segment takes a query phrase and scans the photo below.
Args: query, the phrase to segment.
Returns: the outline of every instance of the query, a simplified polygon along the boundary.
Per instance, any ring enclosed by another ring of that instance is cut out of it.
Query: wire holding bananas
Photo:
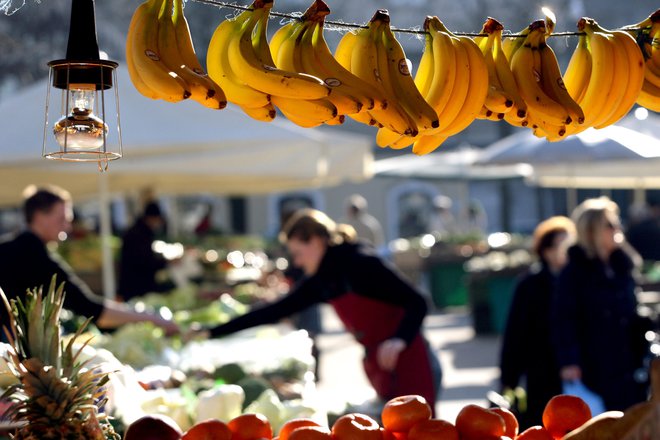
[[[344,124],[347,118],[376,128],[376,145],[397,149],[411,147],[414,154],[428,154],[479,119],[529,128],[537,136],[556,142],[591,127],[599,129],[618,122],[636,105],[660,112],[660,8],[638,23],[616,30],[603,29],[593,18],[583,17],[577,22],[577,42],[564,73],[549,42],[557,24],[553,13],[543,8],[544,19],[536,20],[515,35],[504,35],[504,24],[488,16],[479,34],[471,37],[450,32],[437,16],[426,17],[423,26],[424,49],[417,65],[407,58],[387,10],[378,9],[365,26],[344,25],[352,29],[344,33],[333,53],[324,36],[326,24],[330,9],[323,0],[314,0],[304,13],[293,15],[268,38],[268,27],[274,0],[254,0],[248,8],[222,4],[242,11],[218,23],[206,51],[206,74],[196,55],[181,0],[147,0],[136,8],[127,34],[126,57],[131,80],[138,91],[148,98],[177,102],[190,98],[211,109],[221,109],[230,101],[251,118],[269,123],[280,114],[301,127]]]

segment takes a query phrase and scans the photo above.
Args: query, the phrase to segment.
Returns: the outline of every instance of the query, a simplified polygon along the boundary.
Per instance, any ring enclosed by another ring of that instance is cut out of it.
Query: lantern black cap
[[[100,59],[95,22],[95,4],[94,0],[72,0],[72,4],[69,34],[66,56],[68,60],[92,60],[97,61]]]
[[[97,38],[95,19],[95,0],[72,0],[71,16],[66,59],[52,61],[47,64],[54,69],[53,86],[58,88],[65,89],[71,84],[87,84],[94,85],[97,90],[112,88],[112,71],[118,64],[112,61],[101,60]]]

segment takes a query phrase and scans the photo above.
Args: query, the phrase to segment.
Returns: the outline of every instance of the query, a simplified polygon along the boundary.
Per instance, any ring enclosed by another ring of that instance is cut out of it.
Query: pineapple
[[[14,403],[9,412],[10,419],[20,425],[13,438],[17,440],[49,439],[60,440],[120,440],[104,414],[99,414],[98,409],[105,403],[104,386],[108,379],[107,375],[98,373],[76,359],[81,350],[73,350],[74,340],[83,332],[85,325],[81,328],[65,347],[60,338],[59,318],[64,298],[64,282],[56,288],[56,280],[53,276],[47,294],[43,296],[43,288],[28,291],[26,297],[8,301],[1,288],[0,295],[10,314],[9,328],[4,328],[10,343],[7,362],[19,382],[8,388],[4,396]]]

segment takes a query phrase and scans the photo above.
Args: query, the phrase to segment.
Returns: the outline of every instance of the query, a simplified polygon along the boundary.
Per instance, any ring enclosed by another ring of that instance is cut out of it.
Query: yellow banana
[[[533,109],[535,114],[551,124],[559,126],[570,123],[571,119],[566,109],[559,103],[549,96],[543,89],[540,82],[542,69],[540,57],[534,55],[539,50],[533,47],[534,42],[545,33],[545,25],[541,19],[532,23],[529,27],[529,32],[521,46],[514,52],[510,62],[511,68],[519,90],[529,109]]]
[[[650,42],[648,43],[650,47],[650,54],[648,66],[652,70],[655,77],[660,77],[660,9],[656,13],[651,16],[652,24],[649,32]]]
[[[412,149],[413,153],[419,155],[424,155],[429,153],[433,151],[439,147],[448,137],[448,136],[440,134],[433,134],[429,135],[423,135],[418,138],[415,142]]]
[[[586,34],[581,34],[578,39],[578,43],[570,59],[565,72],[563,76],[566,89],[574,100],[579,103],[583,100],[588,87],[592,69],[592,56],[588,46]]]
[[[344,123],[345,121],[345,115],[341,114],[338,115],[324,122],[324,124],[329,125],[340,125]]]
[[[357,122],[370,126],[374,126],[380,128],[384,126],[377,121],[376,121],[371,114],[367,111],[368,112],[363,112],[347,115],[352,119],[353,119]]]
[[[415,137],[406,136],[392,131],[386,128],[381,127],[377,130],[376,137],[376,144],[380,147],[387,147],[394,148],[393,145],[399,145],[398,149],[404,148],[410,145],[414,142]],[[401,144],[406,141],[405,145]]]
[[[275,67],[268,50],[269,60],[263,60],[258,57],[255,47],[265,41],[266,35],[265,29],[267,24],[268,14],[272,4],[272,0],[254,0],[253,5],[254,11],[238,34],[229,40],[228,51],[229,58],[236,71],[240,73],[245,82],[254,88],[268,94],[297,99],[319,99],[327,96],[330,91],[320,79],[306,74],[282,70]],[[255,41],[253,46],[253,32]]]
[[[615,46],[619,47],[625,55],[621,65],[626,67],[627,79],[625,83],[619,85],[622,89],[618,99],[613,106],[613,110],[599,122],[594,127],[601,128],[614,124],[626,115],[632,109],[644,83],[644,61],[643,56],[635,40],[628,33],[621,31],[612,31],[612,41]]]
[[[149,0],[138,6],[132,17],[127,36],[126,58],[133,83],[140,92],[145,92],[145,96],[158,99],[163,99],[169,102],[177,102],[189,97],[191,93],[187,83],[165,65],[158,51],[158,31],[159,23],[158,19],[159,13],[163,6],[163,0]]]
[[[606,38],[612,52],[614,61],[612,67],[613,75],[610,89],[606,92],[607,96],[604,104],[596,119],[592,123],[592,127],[600,127],[611,115],[615,111],[623,96],[629,79],[629,70],[627,54],[625,50],[620,44],[616,44],[613,37],[610,33],[603,32]]]
[[[272,94],[271,99],[273,104],[289,119],[293,122],[304,127],[312,127],[320,125],[332,119],[337,116],[337,109],[333,104],[326,99],[308,100],[284,97]]]
[[[427,32],[427,38],[431,38],[432,42],[433,56],[433,78],[428,92],[424,97],[440,117],[440,127],[446,119],[456,116],[447,113],[446,108],[452,97],[457,76],[466,72],[458,72],[458,64],[462,61],[457,59],[456,51],[453,44],[452,36],[437,17],[427,17],[424,23],[424,28]]]
[[[464,102],[459,112],[452,122],[445,128],[439,131],[438,133],[445,136],[452,136],[462,131],[470,125],[478,115],[481,108],[483,107],[488,90],[488,71],[482,54],[479,48],[473,40],[466,36],[458,36],[459,43],[465,47],[468,56],[469,66],[468,89]]]
[[[351,61],[354,48],[358,40],[357,35],[358,31],[350,31],[346,32],[340,40],[335,50],[334,57],[341,66],[350,71],[352,70]]]
[[[433,40],[428,31],[425,35],[425,40],[424,47],[421,58],[414,77],[414,82],[421,95],[426,98],[428,94],[432,84],[434,73],[434,63]]]
[[[172,19],[175,29],[178,49],[184,63],[187,66],[204,79],[208,87],[207,99],[201,104],[214,108],[220,109],[225,107],[227,102],[226,96],[220,85],[212,80],[202,66],[196,54],[189,26],[183,10],[183,0],[174,0],[174,9]]]
[[[585,18],[581,18],[578,23],[578,30],[586,33],[587,43],[591,53],[592,65],[588,86],[582,99],[578,100],[573,96],[581,107],[585,116],[585,122],[580,126],[574,126],[568,127],[569,134],[575,134],[580,132],[589,127],[592,127],[602,113],[612,86],[614,75],[613,69],[615,57],[613,47],[605,34],[596,30],[593,19]]]
[[[492,53],[498,79],[503,89],[513,100],[513,105],[511,110],[504,115],[504,119],[511,124],[519,124],[525,119],[527,112],[527,105],[520,95],[516,82],[507,59],[502,49],[501,39],[502,37],[502,30],[493,30],[493,46]]]
[[[372,109],[376,106],[380,108],[386,108],[386,101],[378,89],[354,75],[337,61],[330,50],[324,36],[324,26],[325,16],[331,12],[323,0],[316,0],[314,4],[304,13],[302,18],[306,23],[307,28],[302,41],[301,53],[304,66],[311,71],[307,72],[319,77],[332,89],[331,95],[337,91],[341,94],[350,96],[361,104],[359,111]],[[352,112],[346,112],[349,116]]]
[[[495,30],[502,30],[503,26],[498,22],[492,18],[488,18],[484,24],[480,33],[486,35],[474,37],[473,39],[481,51],[488,71],[488,82],[489,86],[487,95],[483,106],[492,113],[507,113],[512,109],[514,103],[513,98],[509,93],[505,91],[503,86],[497,75],[497,70],[493,54],[494,41],[496,37]],[[485,111],[482,111],[478,117],[486,119]]]
[[[303,25],[303,31],[298,49],[300,62],[304,73],[308,73],[322,79],[331,90],[330,94],[328,98],[337,108],[338,114],[343,115],[359,113],[363,107],[363,102],[369,102],[365,95],[350,86],[337,77],[330,75],[320,63],[316,55],[317,50],[313,43],[314,41],[315,33],[318,28],[317,23],[306,21]]]
[[[292,19],[290,22],[282,26],[274,33],[269,42],[269,48],[271,52],[272,59],[277,62],[279,52],[281,47],[291,36],[294,31],[297,30],[300,24],[300,20],[296,19]]]
[[[568,135],[567,126],[563,124],[556,124],[545,119],[543,115],[538,114],[534,108],[528,108],[528,114],[526,120],[528,124],[527,127],[532,129],[533,134],[538,137],[544,137],[550,141],[557,141],[563,139]]]
[[[537,50],[540,57],[541,69],[541,86],[546,93],[553,99],[565,108],[571,120],[571,124],[583,124],[585,119],[583,111],[577,102],[570,95],[565,86],[557,58],[553,50],[545,41],[544,35]]]
[[[636,103],[648,109],[656,112],[660,112],[660,88],[655,86],[651,82],[645,81],[640,92],[638,97]]]
[[[644,67],[644,82],[637,98],[636,103],[648,109],[656,112],[660,111],[660,9],[652,14],[643,22],[644,26],[640,32],[644,42],[644,55],[646,59]]]
[[[139,6],[132,17],[127,36],[126,45],[126,55],[127,67],[131,81],[135,88],[144,96],[153,99],[161,99],[161,94],[152,87],[147,84],[141,77],[135,63],[132,51],[132,47],[133,41],[137,38],[135,29],[145,12],[143,11],[148,7],[146,2]]]
[[[266,93],[257,90],[246,84],[242,79],[240,73],[235,71],[229,59],[227,51],[230,42],[241,30],[253,12],[252,10],[246,10],[234,18],[224,20],[218,25],[211,38],[207,51],[207,70],[210,77],[221,86],[227,96],[227,100],[244,108],[260,109],[268,105],[271,97]]]
[[[514,54],[523,44],[527,35],[530,33],[530,28],[526,27],[514,36],[509,36],[502,38],[502,42],[501,44],[503,52],[510,64]]]
[[[315,50],[317,65],[320,66],[329,78],[334,78],[351,89],[351,94],[354,94],[362,103],[365,110],[377,107],[382,109],[387,107],[387,103],[385,98],[378,89],[354,75],[340,63],[335,58],[329,48],[323,34],[323,21],[318,21],[314,29],[312,44]]]
[[[281,28],[276,32],[271,41],[275,40],[276,44],[270,47],[270,53],[276,61],[275,66],[283,70],[308,74],[320,78],[331,90],[330,95],[326,98],[330,105],[322,105],[316,99],[312,104],[306,103],[300,108],[306,108],[310,111],[321,108],[321,115],[313,115],[305,114],[305,119],[301,119],[302,114],[297,114],[289,105],[280,109],[286,114],[291,115],[293,120],[301,125],[310,126],[313,120],[317,123],[328,123],[334,125],[342,124],[344,119],[337,116],[359,112],[362,107],[362,103],[348,94],[347,86],[341,87],[341,81],[326,80],[318,65],[312,44],[314,29],[314,23],[308,20],[310,15],[317,14],[318,2],[312,5],[304,15],[302,19],[290,23]],[[327,109],[332,109],[335,115],[329,118],[326,113]],[[281,35],[286,35],[285,39]]]
[[[376,28],[380,25],[372,20],[366,29],[360,29],[356,34],[346,33],[342,39],[348,38],[349,40],[356,39],[352,44],[352,48],[350,64],[350,71],[356,76],[377,88],[387,101],[387,108],[383,109],[375,108],[367,111],[371,117],[383,126],[397,133],[411,135],[417,134],[418,130],[414,121],[396,100],[385,88],[383,78],[388,72],[380,72],[378,64],[378,54],[376,42],[376,38],[379,34]]]
[[[398,98],[404,108],[415,122],[420,132],[433,129],[439,126],[438,114],[425,100],[417,88],[410,73],[405,52],[390,28],[390,15],[385,11],[378,11],[374,18],[381,21],[380,30],[380,42],[377,41],[377,45],[380,49],[378,54],[381,71],[387,70],[391,87],[392,94]]]
[[[299,43],[297,39],[301,38],[304,31],[304,27],[302,21],[296,20],[279,29],[274,35],[269,44],[270,54],[275,66],[280,69],[295,72],[304,72],[298,52]],[[286,35],[286,38],[282,38],[282,34]],[[272,44],[274,40],[276,44]]]
[[[261,107],[240,107],[246,114],[256,120],[264,122],[270,122],[275,119],[277,113],[275,108],[269,101],[265,106]]]
[[[455,80],[448,100],[442,112],[439,112],[441,116],[438,132],[445,131],[459,114],[464,103],[469,90],[470,72],[470,61],[467,49],[456,36],[450,35],[450,39],[455,53],[455,63],[456,67]]]
[[[478,116],[477,117],[478,119],[482,119],[494,121],[499,121],[504,119],[505,114],[503,113],[496,113],[486,108],[486,106],[483,106],[480,111]]]
[[[207,107],[214,109],[223,109],[227,103],[225,95],[221,88],[207,76],[201,67],[196,57],[194,50],[187,23],[183,14],[182,0],[165,0],[159,14],[158,41],[158,50],[165,65],[187,82],[191,92],[191,99]],[[177,21],[175,25],[175,15]]]

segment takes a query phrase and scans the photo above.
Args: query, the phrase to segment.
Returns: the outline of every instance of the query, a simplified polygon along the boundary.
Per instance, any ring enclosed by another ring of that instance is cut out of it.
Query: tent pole
[[[102,263],[102,276],[103,294],[105,298],[111,299],[115,298],[116,289],[114,263],[111,246],[111,229],[110,206],[108,182],[108,177],[107,172],[99,172],[99,192],[100,214],[100,229],[101,241]]]
[[[633,203],[636,204],[642,205],[646,203],[646,189],[643,185],[637,186],[634,188],[633,199]]]
[[[568,187],[566,190],[567,202],[567,214],[570,218],[572,212],[577,206],[577,188],[573,186],[572,187]]]

